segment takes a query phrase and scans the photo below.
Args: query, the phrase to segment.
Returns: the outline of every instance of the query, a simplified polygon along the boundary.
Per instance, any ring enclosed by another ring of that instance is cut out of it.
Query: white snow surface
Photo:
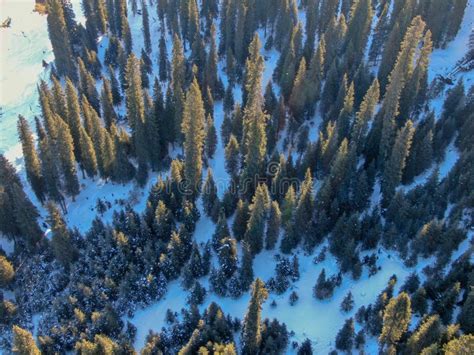
[[[356,281],[346,274],[340,287],[336,288],[330,300],[320,301],[313,298],[312,289],[321,270],[325,268],[328,276],[338,272],[336,261],[328,252],[325,261],[315,265],[313,259],[324,245],[320,245],[311,256],[298,251],[301,277],[282,296],[271,293],[263,308],[263,318],[277,318],[296,334],[289,340],[301,342],[307,337],[311,339],[315,353],[326,353],[334,347],[335,335],[348,317],[353,317],[359,307],[374,302],[393,274],[398,276],[398,288],[413,269],[407,268],[396,255],[382,249],[376,251],[381,270],[370,278],[365,267],[360,279]],[[27,193],[35,204],[39,205],[24,176],[21,148],[17,141],[16,126],[17,114],[23,114],[31,123],[34,116],[40,113],[36,88],[39,78],[48,78],[48,71],[43,69],[41,63],[43,59],[47,62],[54,60],[48,36],[45,17],[33,12],[33,1],[20,0],[2,0],[0,4],[1,20],[8,16],[12,17],[12,28],[0,30],[0,153],[4,153],[20,172]],[[159,176],[155,172],[149,179],[144,189],[138,188],[134,183],[114,184],[100,180],[81,179],[81,192],[74,201],[67,199],[68,213],[65,218],[70,227],[76,227],[82,232],[86,232],[96,214],[95,207],[97,198],[110,201],[113,206],[102,217],[106,222],[110,222],[113,211],[122,208],[113,202],[118,199],[129,201],[138,212],[143,211],[148,192]],[[162,300],[136,312],[129,320],[137,326],[136,350],[142,348],[150,328],[158,332],[165,325],[165,313],[168,308],[177,311],[186,306],[187,293],[176,280],[168,284],[168,292]],[[458,60],[464,55],[468,38],[474,22],[474,0],[469,0],[463,22],[457,37],[443,49],[437,49],[432,53],[429,74],[430,81],[437,74],[448,74]],[[220,130],[223,119],[222,102],[216,102],[214,119],[218,137],[217,151],[208,166],[212,168],[220,198],[224,194],[228,181],[228,176],[224,168],[224,148],[221,141]],[[201,311],[214,301],[222,307],[224,312],[243,319],[249,299],[248,293],[238,299],[224,298],[208,293]],[[273,259],[278,251],[265,251],[256,256],[254,263],[254,275],[266,281],[275,273]],[[194,236],[198,243],[203,243],[210,239],[216,225],[202,212]],[[129,10],[129,17],[134,43],[134,52],[139,54],[143,45],[140,15],[134,16]],[[261,50],[266,59],[262,83],[263,89],[271,78],[279,53],[275,50]],[[452,143],[448,148],[444,160],[439,166],[440,178],[444,178],[457,161],[459,154]],[[354,310],[345,315],[338,307],[349,290],[353,293],[355,304]],[[149,9],[152,39],[159,39],[157,15],[154,8]],[[316,141],[321,117],[315,116],[310,125],[310,140]],[[365,350],[369,353],[377,353],[376,340],[369,338]],[[8,253],[13,252],[13,245],[0,236],[0,246]],[[72,0],[77,20],[83,21],[79,0]],[[374,193],[371,198],[372,206],[380,201],[380,185],[378,181]],[[294,306],[289,306],[288,297],[294,289],[300,298]],[[431,102],[432,108],[439,114],[443,100],[441,96]],[[103,58],[108,39],[104,36],[99,44],[99,57]],[[474,76],[472,72],[459,74],[455,78],[464,77],[465,83],[472,84]],[[157,68],[157,45],[153,43],[152,61],[155,73]],[[429,175],[429,170],[417,178],[413,184],[423,183]],[[457,251],[458,256],[470,246],[466,240]],[[219,74],[225,84],[227,80],[222,69],[224,63],[219,63]],[[234,93],[236,102],[241,100],[240,87],[236,86]],[[421,260],[416,269],[421,270],[432,260]],[[168,34],[166,38],[168,53],[171,54],[171,40]],[[301,11],[298,15],[304,26],[305,16]],[[201,279],[203,285],[208,288],[208,277]],[[274,299],[278,303],[276,308],[269,306]],[[178,149],[174,149],[173,157],[180,153]],[[39,315],[35,315],[34,324],[38,323]],[[264,44],[263,31],[258,31]],[[40,207],[40,213],[44,217],[46,212]],[[294,353],[289,345],[287,352]],[[280,89],[274,85],[277,94]]]

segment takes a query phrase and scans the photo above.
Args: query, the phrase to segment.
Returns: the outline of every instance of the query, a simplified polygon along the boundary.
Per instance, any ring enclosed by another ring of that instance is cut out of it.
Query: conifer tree
[[[204,143],[205,133],[204,129],[205,117],[204,107],[200,89],[196,79],[194,79],[188,91],[184,108],[182,123],[182,130],[184,137],[185,166],[184,170],[188,194],[193,199],[198,195],[201,183],[202,155]]]
[[[15,275],[15,272],[13,266],[9,260],[4,256],[0,254],[0,287],[5,288],[7,288],[10,283],[13,279]]]
[[[100,102],[99,95],[96,88],[96,82],[92,75],[87,69],[84,63],[80,57],[78,60],[79,73],[80,93],[85,96],[96,112],[100,115]]]
[[[207,176],[203,187],[202,196],[202,201],[204,210],[208,216],[213,216],[217,217],[215,209],[219,205],[219,201],[217,193],[217,188],[214,181],[212,170],[210,167],[207,172]]]
[[[52,76],[53,85],[52,87],[53,101],[52,99],[53,109],[62,119],[67,121],[68,116],[65,96],[61,85],[58,79],[54,76]]]
[[[82,153],[80,141],[81,119],[81,111],[79,101],[76,90],[71,80],[70,81],[68,77],[66,80],[66,90],[67,112],[68,114],[66,120],[68,124],[72,138],[73,138],[74,152],[76,159],[79,163],[82,161]]]
[[[76,163],[73,149],[73,141],[67,124],[59,117],[55,120],[58,122],[58,141],[57,141],[59,150],[58,153],[61,169],[64,178],[66,194],[72,196],[73,202],[75,197],[79,192],[80,188],[78,178],[77,179]]]
[[[59,173],[56,159],[56,155],[52,152],[54,148],[50,138],[46,137],[40,140],[39,145],[41,165],[41,169],[44,180],[47,193],[49,198],[56,202],[60,204],[63,210],[65,209],[64,199],[60,190],[60,173]]]
[[[68,76],[74,80],[77,79],[69,35],[66,24],[64,15],[64,11],[60,0],[47,0],[47,6],[48,16],[47,18],[48,30],[55,58],[56,68],[59,74]]]
[[[127,55],[131,55],[133,47],[132,36],[128,20],[126,13],[126,9],[125,12],[120,18],[121,36],[122,40],[123,39]],[[125,3],[127,2],[125,1],[121,0]]]
[[[205,86],[209,87],[213,96],[218,99],[223,98],[223,89],[222,84],[218,76],[218,67],[217,69],[218,62],[218,58],[216,45],[215,40],[215,34],[216,30],[214,24],[212,24],[211,29],[211,40],[208,57],[207,56],[205,71],[205,81],[204,79]]]
[[[272,201],[269,214],[269,218],[267,226],[265,245],[265,248],[268,250],[274,249],[275,246],[278,240],[281,222],[281,214],[278,202],[276,201]]]
[[[269,207],[269,194],[266,185],[260,184],[257,188],[251,204],[249,208],[250,216],[248,221],[247,228],[244,239],[253,255],[257,254],[262,250],[264,237],[265,224]]]
[[[392,199],[395,193],[395,189],[401,181],[403,170],[405,166],[406,160],[409,153],[414,133],[413,123],[409,120],[404,127],[398,132],[392,151],[390,158],[385,167],[382,181],[383,203],[384,206],[388,206],[388,204]]]
[[[139,166],[139,170],[146,172],[148,157],[148,152],[145,123],[145,110],[144,97],[142,89],[141,81],[139,60],[132,53],[128,59],[127,68],[127,80],[128,86],[126,90],[127,115],[132,132],[132,139]]]
[[[210,114],[207,116],[206,125],[206,130],[205,145],[206,155],[208,159],[212,159],[216,150],[217,142],[217,135],[213,120],[211,115]]]
[[[45,190],[44,183],[41,171],[41,163],[35,147],[33,136],[27,121],[23,116],[19,115],[18,124],[18,132],[22,146],[22,150],[25,163],[25,169],[27,178],[36,196],[41,203],[43,203],[45,199]]]
[[[383,316],[383,327],[379,338],[379,342],[382,348],[386,346],[389,350],[393,348],[407,330],[411,319],[411,302],[409,297],[406,293],[402,292],[395,298],[391,299],[385,308]]]
[[[183,46],[179,37],[175,33],[173,41],[172,59],[171,68],[171,85],[173,96],[174,118],[176,135],[175,139],[179,142],[181,141],[181,135],[183,112],[185,103],[184,102],[185,69],[185,60]]]
[[[414,354],[418,353],[422,353],[423,350],[432,344],[438,342],[439,339],[443,330],[443,327],[438,315],[435,314],[424,319],[421,324],[418,328],[410,337],[407,341],[407,349],[409,352]]]
[[[234,221],[232,226],[232,230],[235,237],[239,241],[243,239],[245,234],[249,217],[249,207],[247,202],[240,199],[237,204],[235,216]]]
[[[298,202],[296,206],[295,215],[295,231],[300,237],[298,238],[303,238],[308,246],[312,247],[314,244],[309,240],[311,233],[310,227],[310,223],[307,222],[311,220],[313,209],[313,182],[309,168],[305,175],[305,179],[302,184],[299,195]]]
[[[335,344],[337,349],[344,351],[350,352],[353,346],[354,338],[355,337],[354,322],[352,318],[350,318],[345,321],[344,325],[338,333],[336,337],[336,341]]]
[[[351,83],[346,93],[344,98],[344,102],[341,110],[339,113],[336,123],[338,131],[337,133],[339,141],[341,141],[345,138],[348,138],[350,127],[352,122],[352,118],[354,105],[354,83]]]
[[[12,350],[14,354],[40,355],[41,352],[37,346],[31,333],[27,330],[23,329],[16,325],[13,325],[13,345]]]
[[[318,47],[316,51],[312,57],[307,73],[307,77],[305,82],[307,86],[306,93],[306,105],[308,109],[309,109],[311,113],[315,104],[319,99],[320,95],[321,86],[323,79],[325,60],[326,44],[324,35],[322,35],[319,41]]]
[[[260,54],[260,41],[257,33],[249,47],[249,57],[246,62],[245,81],[245,91],[247,94],[243,117],[244,127],[244,144],[243,149],[245,153],[244,158],[244,167],[241,179],[241,185],[247,187],[245,193],[248,197],[252,195],[259,177],[262,173],[266,152],[266,141],[267,141],[265,129],[266,116],[263,112],[263,99],[261,91],[261,87],[262,73],[264,65],[262,56]]]
[[[57,208],[53,203],[49,203],[47,207],[48,207],[48,222],[51,227],[52,235],[52,246],[53,252],[56,258],[65,268],[69,268],[71,263],[74,262],[77,257],[77,251],[72,241],[70,233],[62,216],[60,212]]]
[[[306,97],[307,96],[305,88],[305,81],[307,73],[306,68],[306,62],[305,57],[302,57],[299,66],[296,77],[294,82],[293,87],[289,100],[289,105],[295,118],[301,122],[302,117],[304,109],[305,109]]]
[[[106,128],[109,129],[111,125],[117,123],[117,116],[115,110],[113,106],[113,96],[112,92],[111,85],[108,79],[104,77],[103,80],[103,87],[101,93],[101,98],[102,116],[104,120]]]
[[[119,105],[122,101],[122,96],[120,90],[120,86],[116,77],[114,68],[111,66],[109,66],[109,75],[111,86],[113,101],[114,106]]]
[[[247,311],[243,322],[242,333],[242,354],[247,355],[259,353],[259,349],[262,338],[261,313],[262,305],[268,297],[268,292],[265,287],[263,281],[257,278],[253,284],[251,297]]]
[[[80,163],[81,168],[87,173],[88,177],[93,178],[97,173],[97,162],[96,153],[94,149],[94,146],[91,139],[85,129],[81,125],[80,129],[80,133],[79,144],[82,154],[82,159]]]
[[[159,65],[159,77],[160,81],[166,81],[168,77],[168,57],[165,38],[163,35],[160,37],[159,48],[159,57],[158,61]]]
[[[228,143],[225,148],[225,166],[227,173],[231,176],[232,180],[236,180],[238,176],[240,164],[240,160],[239,153],[240,148],[236,138],[233,134],[231,134]]]
[[[462,329],[465,333],[472,333],[474,329],[474,290],[473,286],[470,286],[469,292],[465,301],[461,309],[459,316],[459,322]]]
[[[142,7],[141,5],[142,11],[142,26],[144,38],[144,42],[146,53],[150,53],[152,49],[151,44],[150,30],[149,23],[149,18],[147,4],[146,6],[145,0],[142,0]]]
[[[351,134],[351,141],[355,144],[357,148],[357,152],[360,153],[367,131],[368,124],[373,117],[376,105],[378,101],[379,97],[379,92],[380,90],[378,80],[374,78],[374,80],[364,97],[364,98],[359,108],[359,110],[356,114],[354,123],[352,127]]]

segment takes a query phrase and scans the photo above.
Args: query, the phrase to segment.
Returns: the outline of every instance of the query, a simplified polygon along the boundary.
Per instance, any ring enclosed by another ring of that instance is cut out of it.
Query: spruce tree
[[[409,120],[404,127],[400,129],[397,135],[390,158],[386,164],[383,175],[382,184],[383,201],[382,202],[383,206],[387,206],[394,196],[396,188],[401,181],[403,170],[405,166],[406,160],[409,153],[414,133],[413,123]]]
[[[72,81],[68,78],[66,81],[66,90],[67,112],[68,114],[66,120],[68,124],[73,141],[74,149],[74,153],[76,160],[80,163],[82,160],[82,153],[80,141],[81,119],[81,110],[77,93]]]
[[[311,219],[313,212],[313,182],[309,168],[305,175],[305,179],[302,184],[299,195],[298,202],[296,206],[295,215],[295,233],[299,235],[299,238],[303,238],[305,240],[305,244],[310,247],[314,246],[314,242],[310,240],[311,234],[310,223],[308,223]]]
[[[253,255],[257,254],[262,250],[263,246],[265,225],[267,217],[267,213],[269,208],[269,194],[266,185],[260,184],[257,188],[251,204],[249,208],[250,214],[244,239]]]
[[[289,100],[289,105],[292,112],[294,116],[297,121],[301,122],[305,107],[307,94],[305,89],[306,89],[305,81],[307,73],[306,68],[306,61],[304,57],[302,57],[299,66],[296,77],[294,82],[293,87]]]
[[[245,234],[249,217],[249,207],[247,202],[240,199],[237,204],[236,211],[232,228],[233,233],[235,237],[239,241],[243,239]]]
[[[210,167],[207,172],[207,176],[203,187],[202,196],[202,201],[204,210],[208,216],[217,217],[216,209],[219,205],[219,201],[217,193],[217,188],[214,181],[212,170]]]
[[[14,354],[40,355],[42,353],[37,346],[31,333],[27,330],[23,329],[16,325],[13,325],[13,345],[12,350]]]
[[[58,153],[61,169],[64,178],[65,186],[65,190],[68,195],[72,196],[74,202],[75,197],[79,192],[80,188],[76,168],[76,162],[73,149],[73,142],[68,125],[59,117],[57,119],[58,125],[58,139],[57,141],[59,150]]]
[[[45,199],[45,193],[46,193],[43,179],[41,171],[41,163],[35,147],[33,136],[27,121],[23,116],[19,115],[18,124],[17,123],[19,137],[22,145],[22,150],[25,163],[25,169],[27,178],[36,196],[41,203],[43,203]]]
[[[335,344],[337,349],[344,351],[350,352],[353,346],[354,339],[355,335],[354,322],[352,318],[350,318],[345,321],[344,325],[338,333],[336,337],[336,339]]]
[[[168,58],[166,45],[166,41],[164,36],[163,34],[160,38],[159,47],[159,56],[158,60],[159,66],[159,77],[160,81],[166,81],[168,77]]]
[[[104,77],[103,80],[103,87],[101,93],[101,98],[102,116],[104,120],[106,128],[109,129],[111,125],[117,123],[117,115],[113,106],[113,96],[112,92],[111,85],[108,79]]]
[[[149,24],[149,20],[148,9],[145,0],[142,0],[142,7],[141,5],[142,11],[142,26],[144,38],[144,43],[145,49],[147,53],[150,53],[152,49],[151,44],[150,28]]]
[[[13,279],[15,275],[15,272],[13,266],[9,260],[4,256],[0,254],[0,287],[5,288],[7,288]]]
[[[89,178],[93,178],[97,173],[97,162],[96,153],[94,149],[94,146],[91,139],[85,129],[81,125],[80,129],[80,133],[79,144],[82,154],[82,159],[80,163],[81,169],[85,170]]]
[[[268,292],[265,287],[263,281],[257,278],[253,284],[250,302],[243,322],[242,333],[242,354],[249,355],[258,353],[262,339],[261,313],[262,305],[268,297]]]
[[[69,269],[71,263],[75,261],[77,257],[77,251],[72,241],[72,237],[60,212],[52,202],[47,205],[49,214],[47,220],[51,228],[52,234],[52,239],[51,244],[55,258],[66,268]]]
[[[397,343],[407,330],[411,319],[411,302],[409,297],[406,293],[402,292],[395,298],[391,299],[385,308],[383,315],[383,327],[379,338],[379,342],[382,348],[386,347],[391,350]]]
[[[225,167],[227,172],[230,176],[233,181],[237,179],[239,171],[240,165],[240,159],[239,152],[240,148],[236,138],[233,134],[231,134],[228,142],[225,148]]]
[[[46,4],[48,13],[47,21],[49,34],[55,58],[56,68],[59,74],[68,76],[74,80],[77,78],[73,57],[70,38],[68,33],[64,15],[64,11],[60,0],[47,0]]]
[[[278,202],[276,201],[272,201],[270,209],[268,222],[267,227],[265,243],[265,249],[270,250],[274,248],[278,240],[281,222],[281,214]]]
[[[200,89],[196,79],[194,79],[188,91],[184,108],[182,123],[182,132],[184,136],[185,168],[185,175],[187,192],[189,197],[193,199],[198,195],[201,183],[202,155],[204,146],[205,130],[204,131],[205,116],[204,107]]]
[[[206,155],[208,159],[212,159],[216,150],[217,142],[217,135],[213,120],[211,115],[207,115],[205,134],[206,134],[205,141],[205,147]]]
[[[175,130],[175,139],[179,142],[181,142],[181,136],[183,112],[185,103],[184,100],[184,92],[186,64],[184,54],[183,46],[181,41],[177,34],[175,33],[173,41],[172,59],[171,68],[171,83],[174,114]]]

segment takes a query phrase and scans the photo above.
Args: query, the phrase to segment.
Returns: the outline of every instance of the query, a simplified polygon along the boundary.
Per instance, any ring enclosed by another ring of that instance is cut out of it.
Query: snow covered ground
[[[413,269],[407,268],[397,256],[384,250],[379,250],[377,263],[382,269],[370,278],[366,268],[359,280],[355,281],[345,274],[341,287],[337,287],[332,298],[325,301],[317,301],[312,295],[312,289],[323,267],[330,276],[338,270],[335,259],[328,253],[326,260],[316,265],[312,262],[322,246],[311,255],[304,255],[299,251],[300,279],[283,295],[271,294],[263,308],[263,317],[276,318],[285,323],[296,335],[289,340],[303,341],[307,336],[311,339],[316,353],[327,353],[333,346],[335,335],[348,317],[353,316],[358,307],[372,303],[394,273],[398,278],[397,288],[401,285],[406,277]],[[49,63],[53,58],[46,25],[46,17],[33,12],[33,1],[19,0],[1,0],[0,7],[2,18],[10,16],[12,20],[12,28],[0,30],[0,152],[16,165],[25,181],[22,167],[21,148],[17,141],[16,124],[18,114],[23,114],[31,123],[35,115],[40,114],[36,85],[39,79],[48,77],[48,72],[42,68],[42,59]],[[68,213],[65,217],[70,227],[77,227],[82,233],[87,230],[96,214],[95,207],[97,198],[109,201],[114,205],[102,217],[110,222],[113,211],[119,209],[121,205],[113,203],[120,199],[133,202],[132,206],[139,212],[143,211],[148,191],[159,175],[154,173],[143,190],[132,183],[123,185],[107,183],[99,179],[93,181],[86,179],[81,180],[82,188],[75,201],[68,200]],[[187,292],[182,289],[179,280],[168,284],[168,292],[162,300],[137,312],[130,320],[137,326],[138,330],[135,346],[138,350],[143,347],[149,329],[159,330],[165,325],[165,311],[169,308],[177,312],[186,305]],[[463,22],[457,37],[444,49],[436,49],[431,56],[429,76],[430,81],[437,74],[448,74],[459,59],[464,55],[469,35],[474,23],[474,0],[469,0]],[[214,158],[208,163],[214,174],[219,196],[223,196],[228,180],[228,175],[224,168],[224,148],[221,141],[220,130],[224,116],[221,102],[217,102],[215,108],[215,124],[218,135],[218,144]],[[237,317],[243,317],[249,300],[248,294],[237,299],[223,298],[209,293],[201,310],[215,300],[225,312]],[[254,274],[266,281],[274,274],[273,262],[269,265],[277,252],[264,251],[254,259]],[[203,214],[196,227],[195,237],[198,243],[206,242],[214,232],[215,224]],[[267,51],[261,50],[266,59],[262,84],[264,88],[271,78],[279,54],[276,50]],[[134,41],[134,52],[139,53],[143,44],[141,28],[141,15],[133,16],[130,11],[129,17]],[[458,153],[452,144],[448,147],[444,161],[439,166],[440,178],[445,177],[458,159]],[[346,314],[341,313],[339,305],[348,291],[352,292],[355,302],[354,310]],[[150,23],[152,27],[152,38],[158,38],[158,24],[155,11],[150,11]],[[315,117],[310,128],[310,139],[316,141],[321,118]],[[457,75],[455,79],[463,77],[467,87],[474,83],[474,71]],[[430,169],[418,177],[412,185],[402,187],[408,189],[425,181],[429,175]],[[431,106],[439,115],[443,99],[442,95],[432,101]],[[12,252],[13,245],[0,236],[0,246],[8,253]],[[288,297],[294,289],[300,297],[294,306],[289,306]],[[371,200],[373,204],[380,200],[380,185],[378,182]],[[78,20],[82,20],[79,0],[72,0]],[[375,339],[369,340],[365,351],[372,353],[376,352]],[[107,39],[103,37],[100,52],[101,58],[106,47]],[[240,88],[235,88],[235,101],[241,101]],[[155,45],[152,59],[156,70],[157,45]],[[418,271],[428,264],[430,260],[423,260],[417,267]],[[38,206],[29,186],[25,183],[28,194]],[[167,49],[171,55],[171,39],[167,35]],[[468,243],[462,243],[459,250],[466,250]],[[222,63],[219,63],[219,74],[223,76]],[[208,287],[208,280],[204,277],[202,284]],[[278,305],[274,308],[270,305],[274,299]],[[258,31],[264,44],[263,31]],[[300,13],[301,22],[305,20],[304,15]],[[40,208],[40,212],[44,216],[44,210]]]

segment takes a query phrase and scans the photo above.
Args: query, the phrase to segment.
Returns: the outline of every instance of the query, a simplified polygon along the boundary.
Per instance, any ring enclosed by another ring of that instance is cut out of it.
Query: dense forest
[[[471,246],[474,226],[474,86],[462,79],[474,47],[451,77],[429,75],[432,51],[445,49],[458,35],[469,1],[463,0],[81,0],[84,21],[78,21],[70,0],[45,0],[47,27],[55,60],[47,66],[48,80],[38,81],[40,116],[18,117],[17,126],[23,157],[22,170],[0,154],[0,233],[15,244],[11,254],[0,248],[0,345],[6,353],[25,354],[248,354],[311,353],[474,354],[474,271]],[[341,303],[331,311],[345,318],[340,330],[319,321],[317,312],[296,320],[306,328],[330,328],[332,338],[321,347],[317,338],[296,336],[292,326],[277,318],[265,318],[263,303],[292,312],[305,296],[315,305],[330,301],[343,285],[348,287]],[[144,194],[144,208],[138,210],[130,200],[93,200],[94,215],[86,232],[67,224],[67,216],[83,194],[97,183],[133,187]],[[375,277],[391,259],[399,259],[408,276],[391,275],[370,302],[363,302],[350,286]],[[151,330],[137,349],[135,313],[160,301],[164,327]],[[178,284],[186,306],[179,310],[166,307],[170,285]],[[261,277],[254,260],[262,256],[273,277]],[[246,311],[230,314],[226,306],[245,299]],[[458,154],[449,171],[440,172],[450,150]],[[311,285],[295,287],[306,272]],[[204,220],[208,229],[196,228]]]

